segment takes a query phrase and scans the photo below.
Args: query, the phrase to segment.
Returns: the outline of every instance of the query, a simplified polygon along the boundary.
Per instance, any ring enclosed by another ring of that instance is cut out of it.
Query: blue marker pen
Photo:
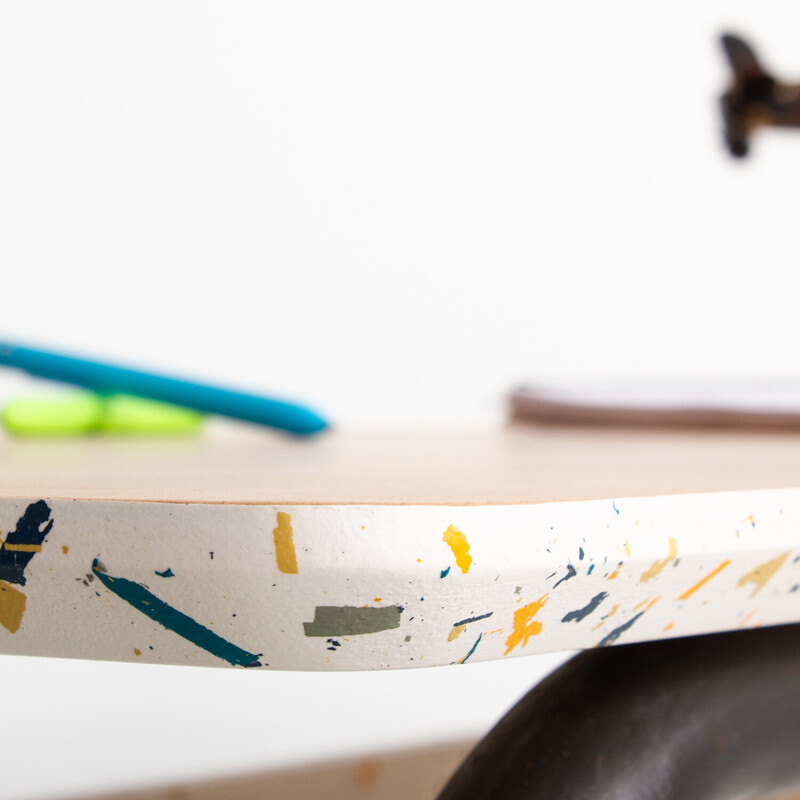
[[[125,393],[193,409],[210,414],[216,414],[265,425],[297,434],[307,435],[319,432],[328,427],[324,419],[308,408],[279,400],[243,393],[220,387],[199,384],[171,377],[143,372],[122,367],[0,342],[0,365],[21,369],[32,375],[76,385],[101,393]]]

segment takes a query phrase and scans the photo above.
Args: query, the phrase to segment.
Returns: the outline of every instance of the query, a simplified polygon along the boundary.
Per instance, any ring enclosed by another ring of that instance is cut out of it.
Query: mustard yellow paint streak
[[[757,608],[750,611],[742,620],[738,626],[739,629],[743,629],[756,614],[758,613],[759,609]]]
[[[278,524],[273,533],[275,548],[276,563],[280,572],[288,574],[298,574],[298,568],[290,514],[283,512],[278,512],[277,517]]]
[[[134,654],[137,656],[141,656],[142,654],[141,650],[138,648],[134,648]]]
[[[690,597],[708,582],[716,576],[731,563],[731,559],[727,559],[718,566],[684,593],[678,596],[677,600],[681,601],[686,600]]]
[[[620,607],[619,603],[613,605],[609,613],[603,617],[599,623],[592,629],[594,631],[599,629],[604,626],[606,620],[614,616]]]
[[[19,630],[26,607],[26,596],[13,586],[4,581],[0,581],[0,623],[4,627],[11,633],[15,633]]]
[[[676,538],[668,538],[669,547],[668,558],[657,560],[651,565],[649,569],[642,573],[639,583],[645,583],[660,574],[667,565],[677,557],[678,553],[677,543]]]
[[[548,594],[545,594],[536,601],[516,610],[514,614],[514,627],[506,642],[506,649],[504,655],[510,653],[520,642],[524,648],[530,637],[537,635],[542,631],[542,623],[534,618],[539,611],[547,602]]]
[[[460,636],[462,632],[466,629],[466,625],[458,625],[453,628],[450,633],[448,637],[448,641],[452,642]]]
[[[469,553],[469,544],[464,534],[457,528],[454,525],[450,525],[443,535],[443,541],[449,545],[455,557],[457,566],[466,574],[472,563],[472,559]]]
[[[628,540],[626,538],[625,545],[625,551],[626,555],[630,558],[631,556],[631,552]]]
[[[766,584],[783,565],[792,551],[787,551],[781,555],[756,567],[741,578],[736,586],[740,587],[752,582],[756,586],[750,597],[754,597]]]
[[[62,553],[66,555],[67,554],[69,553],[69,546],[65,545],[63,545],[61,549],[62,549]]]
[[[648,603],[650,598],[646,598],[646,599],[642,601],[635,606],[634,605],[633,611],[637,611]]]
[[[25,552],[36,553],[42,551],[42,545],[32,544],[10,544],[5,542],[2,548],[8,551]]]

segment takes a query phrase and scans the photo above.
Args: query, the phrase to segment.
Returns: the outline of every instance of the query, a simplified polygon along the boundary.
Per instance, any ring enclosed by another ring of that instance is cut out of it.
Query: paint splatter
[[[481,633],[467,654],[461,659],[460,659],[458,663],[461,664],[465,663],[475,651],[478,645],[482,638],[483,633]]]
[[[451,568],[449,565],[447,568],[441,571],[440,576],[441,579],[445,578],[449,573]]]
[[[569,612],[562,618],[562,624],[573,621],[579,623],[587,616],[597,609],[598,607],[608,595],[606,592],[601,592],[594,596],[587,605],[580,609]]]
[[[516,610],[514,614],[514,627],[506,642],[506,649],[504,655],[508,655],[519,643],[524,647],[531,636],[538,635],[542,630],[542,623],[534,618],[539,611],[547,602],[548,594],[545,594],[536,601]]]
[[[457,625],[452,628],[448,637],[448,641],[452,642],[460,636],[466,628],[466,625]]]
[[[470,623],[485,619],[492,616],[494,612],[489,612],[482,615],[464,619],[454,623],[454,626],[460,626],[470,624]]]
[[[92,572],[111,592],[151,619],[201,648],[232,665],[250,667],[261,666],[257,655],[246,651],[222,638],[186,615],[165,603],[140,584],[129,580],[110,576],[98,560],[94,559],[92,566]]]
[[[65,545],[62,545],[62,553],[65,555],[69,553],[69,546]]]
[[[568,563],[567,570],[565,576],[558,580],[553,586],[553,590],[559,586],[563,582],[565,582],[574,577],[577,573],[575,567]]]
[[[174,577],[174,572],[168,567],[165,571],[161,572],[156,570],[155,573],[158,576],[164,578],[169,578]]]
[[[790,554],[790,550],[758,566],[743,576],[736,586],[741,587],[749,583],[755,584],[755,588],[751,596],[752,598],[758,593],[783,565]]]
[[[612,501],[612,507],[618,517],[620,513],[620,512],[618,508],[616,506],[615,501]]]
[[[592,562],[587,572],[587,575],[590,575],[592,572],[595,566]]]
[[[583,560],[584,558],[584,551],[582,547],[579,547],[579,560]]]
[[[303,622],[306,637],[324,637],[368,634],[398,628],[400,624],[400,617],[403,610],[401,606],[394,605],[382,607],[325,606],[316,606],[313,622]]]
[[[449,545],[456,559],[456,564],[462,571],[466,575],[472,563],[472,558],[469,554],[469,544],[464,534],[457,528],[451,524],[443,534],[443,541]]]
[[[4,627],[11,633],[15,633],[19,630],[26,607],[26,595],[10,584],[4,581],[0,581],[0,623]]]
[[[277,512],[277,526],[273,531],[276,563],[280,572],[287,574],[298,574],[298,567],[296,553],[293,537],[293,532],[290,514],[283,512]]]
[[[641,611],[625,623],[614,629],[599,642],[597,646],[600,647],[604,647],[609,646],[616,642],[622,634],[631,628],[634,624],[646,611]]]
[[[138,648],[134,648],[134,651],[133,651],[136,656],[141,656],[142,654],[141,650]]]
[[[669,550],[668,555],[665,559],[655,560],[649,569],[642,573],[640,579],[640,583],[645,583],[659,575],[670,562],[677,558],[678,551],[676,538],[668,537]]]
[[[624,549],[627,557],[630,558],[631,556],[631,552],[628,540],[627,539],[625,540]]]
[[[726,559],[712,571],[685,592],[678,596],[677,600],[681,601],[686,600],[690,597],[709,581],[715,577],[731,563],[730,559]]]
[[[10,532],[0,547],[0,580],[25,586],[24,570],[36,553],[41,551],[43,541],[52,528],[51,510],[43,499],[29,505],[20,519],[14,531]]]

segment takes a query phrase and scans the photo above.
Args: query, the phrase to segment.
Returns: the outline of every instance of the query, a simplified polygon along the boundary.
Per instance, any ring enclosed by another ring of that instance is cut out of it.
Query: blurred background
[[[724,29],[750,37],[767,68],[789,80],[800,79],[800,12],[792,2],[682,4],[479,2],[138,2],[0,4],[0,267],[4,289],[0,338],[132,363],[309,401],[344,428],[492,426],[505,420],[505,395],[517,384],[540,377],[628,375],[790,378],[799,374],[792,352],[800,331],[795,278],[800,251],[795,202],[800,167],[800,133],[767,131],[754,138],[750,159],[734,162],[723,149],[718,97],[731,77],[717,40]],[[2,657],[5,718],[0,797],[40,797],[312,761],[404,744],[477,736],[563,656],[544,656],[494,664],[367,675],[275,674]],[[34,388],[33,380],[0,372],[0,400]]]

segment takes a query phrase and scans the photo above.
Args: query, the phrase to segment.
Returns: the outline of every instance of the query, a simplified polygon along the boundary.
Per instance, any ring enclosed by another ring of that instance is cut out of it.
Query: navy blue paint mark
[[[262,666],[257,655],[244,650],[224,639],[181,612],[173,608],[147,590],[144,586],[129,580],[108,575],[97,559],[93,559],[92,572],[109,590],[151,619],[201,648],[232,665],[248,667]]]
[[[168,567],[165,571],[161,572],[159,571],[155,571],[155,574],[163,578],[167,578],[174,577],[173,571]]]
[[[630,629],[633,625],[645,612],[641,611],[625,623],[613,630],[598,643],[597,647],[604,647],[614,644],[621,635],[623,633]]]
[[[449,574],[450,570],[450,566],[449,565],[446,569],[442,570],[440,574],[440,578],[444,578]]]
[[[800,586],[800,584],[796,584],[790,589],[789,593],[793,593],[797,591]]]
[[[461,664],[465,663],[468,659],[475,651],[478,645],[481,640],[483,634],[481,633],[467,654],[461,659],[459,663]]]
[[[492,616],[494,612],[489,612],[482,615],[469,618],[461,620],[457,622],[453,623],[453,627],[464,625],[484,619]]]
[[[554,572],[547,576],[546,580],[548,580],[556,575],[556,572]]]
[[[567,574],[554,584],[553,591],[559,585],[564,582],[574,577],[577,573],[575,568],[570,564],[568,564],[567,569]]]
[[[17,523],[15,530],[10,532],[0,547],[0,579],[10,583],[25,585],[24,570],[38,550],[15,550],[14,546],[20,546],[40,548],[45,538],[52,528],[51,510],[43,499],[29,505]]]
[[[612,501],[612,507],[613,509],[619,517],[620,512],[617,508],[615,504],[615,501]]]
[[[793,559],[793,563],[798,563],[796,562],[800,561],[800,555],[799,555]]]
[[[608,595],[606,592],[600,592],[585,606],[583,608],[569,612],[561,619],[562,623],[573,621],[577,623],[582,621],[587,616],[597,609],[597,608]]]
[[[591,574],[595,566],[594,563],[592,563],[589,568],[587,572],[587,575]]]
[[[579,560],[583,560],[584,556],[584,551],[582,547],[579,547]]]

